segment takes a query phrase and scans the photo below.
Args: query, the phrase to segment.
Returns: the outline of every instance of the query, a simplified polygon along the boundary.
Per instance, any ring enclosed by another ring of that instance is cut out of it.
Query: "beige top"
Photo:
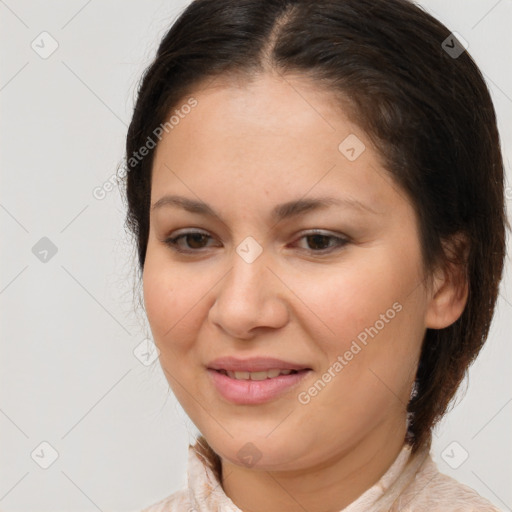
[[[493,504],[479,495],[476,491],[452,478],[439,472],[430,455],[430,446],[425,446],[412,455],[410,446],[406,443],[393,463],[379,481],[340,512],[470,512],[501,512]],[[220,483],[193,446],[188,447],[188,487],[178,491],[141,512],[242,512],[224,492]]]

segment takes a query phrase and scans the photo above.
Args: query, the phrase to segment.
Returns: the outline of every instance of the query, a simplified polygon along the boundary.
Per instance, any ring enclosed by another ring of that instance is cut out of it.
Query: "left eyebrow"
[[[312,211],[321,209],[325,209],[331,206],[340,206],[365,211],[373,214],[378,215],[376,211],[368,205],[361,202],[353,198],[316,197],[318,198],[292,200],[275,206],[271,212],[271,219],[275,221],[279,221]],[[178,207],[190,212],[220,219],[220,215],[209,205],[202,201],[174,195],[166,195],[161,198],[152,205],[151,209],[154,210],[165,206]]]
[[[328,208],[331,206],[338,206],[366,211],[374,214],[378,214],[374,209],[356,199],[347,197],[343,198],[325,197],[317,197],[319,198],[303,199],[290,201],[276,206],[272,211],[271,218],[278,221],[311,211]]]

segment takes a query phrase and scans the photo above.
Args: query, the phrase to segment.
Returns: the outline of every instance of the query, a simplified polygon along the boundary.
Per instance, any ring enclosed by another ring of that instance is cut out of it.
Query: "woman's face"
[[[413,207],[385,170],[369,138],[334,106],[333,99],[304,80],[264,76],[250,84],[218,84],[192,94],[198,104],[190,108],[176,105],[179,115],[158,144],[153,165],[151,203],[150,230],[143,279],[145,308],[167,380],[184,409],[215,451],[231,463],[275,470],[310,467],[359,447],[369,454],[392,438],[403,440],[406,426],[406,411],[428,317],[430,297],[422,280],[420,242]],[[200,207],[182,207],[189,202],[205,203]],[[279,376],[264,370],[289,370]],[[181,197],[180,201],[164,200],[167,196]]]

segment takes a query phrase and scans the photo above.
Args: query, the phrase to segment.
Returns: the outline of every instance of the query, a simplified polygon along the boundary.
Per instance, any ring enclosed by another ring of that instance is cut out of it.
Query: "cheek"
[[[149,257],[146,261],[143,276],[143,289],[144,303],[147,316],[155,342],[164,358],[167,352],[177,352],[186,350],[194,338],[194,331],[199,324],[197,317],[201,308],[201,298],[205,292],[200,280],[191,278],[187,280],[187,274],[174,269],[169,269],[169,262],[162,262],[155,258]]]
[[[333,349],[342,349],[360,334],[360,338],[364,340],[364,332],[376,324],[379,331],[389,328],[392,323],[396,324],[402,314],[396,310],[401,309],[403,299],[406,295],[407,285],[405,272],[398,276],[395,269],[385,269],[369,265],[355,265],[335,271],[330,270],[324,275],[306,276],[298,287],[305,304],[310,327],[318,325],[324,344]]]
[[[336,379],[339,386],[357,385],[358,392],[373,394],[376,386],[386,387],[378,383],[379,377],[400,395],[404,394],[415,368],[424,332],[423,318],[425,305],[422,290],[418,285],[418,274],[413,263],[382,258],[381,262],[375,261],[363,264],[362,258],[358,263],[337,272],[329,272],[329,275],[304,278],[300,294],[307,298],[308,313],[303,325],[308,325],[311,338],[324,354],[325,369],[340,375],[332,368],[340,355],[343,359],[343,379]]]
[[[180,303],[176,299],[175,290],[172,285],[162,272],[161,273],[151,259],[146,259],[143,277],[143,293],[145,310],[156,342],[159,342],[167,330],[172,327],[174,318],[177,312],[176,309]]]
[[[358,315],[359,299],[354,301],[342,314],[338,323],[340,330],[345,325],[352,326],[346,336],[341,337],[335,348],[331,346],[331,356],[328,361],[336,361],[338,354],[342,356],[343,369],[337,382],[339,393],[332,389],[333,395],[329,397],[334,403],[338,403],[338,396],[344,396],[345,406],[358,417],[367,419],[368,424],[388,411],[401,410],[409,400],[410,388],[416,372],[424,331],[421,319],[421,302],[417,298],[383,289],[380,300],[372,301],[372,307],[367,309],[364,315]],[[351,313],[358,321],[351,325]]]

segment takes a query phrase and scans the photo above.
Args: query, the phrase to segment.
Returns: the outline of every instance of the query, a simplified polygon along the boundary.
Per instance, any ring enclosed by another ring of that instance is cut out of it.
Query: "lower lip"
[[[261,404],[276,398],[281,394],[295,386],[311,372],[311,370],[306,370],[298,372],[294,374],[284,375],[259,381],[251,380],[238,380],[211,369],[207,370],[218,392],[227,400],[233,403],[241,405],[246,404]]]

